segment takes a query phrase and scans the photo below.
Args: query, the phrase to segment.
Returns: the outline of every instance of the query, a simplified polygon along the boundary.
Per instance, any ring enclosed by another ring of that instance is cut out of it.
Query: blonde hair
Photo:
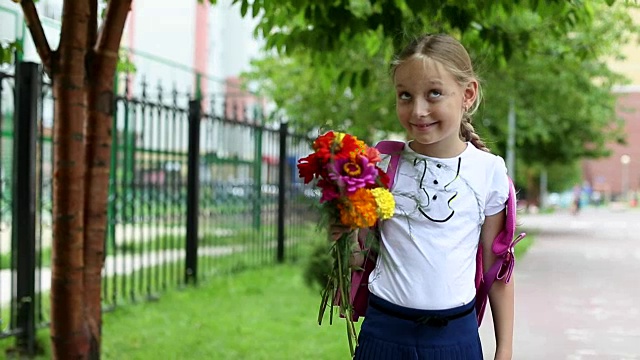
[[[469,54],[459,41],[449,35],[443,34],[429,34],[415,39],[406,46],[396,57],[391,64],[391,74],[394,78],[396,69],[409,58],[414,58],[431,59],[440,63],[451,73],[461,86],[466,86],[470,81],[475,80],[478,82],[478,89],[476,98],[470,108],[465,108],[460,128],[460,137],[466,141],[470,142],[479,149],[489,152],[489,150],[475,130],[472,124],[472,116],[477,110],[482,99],[482,90],[478,78],[475,74]]]

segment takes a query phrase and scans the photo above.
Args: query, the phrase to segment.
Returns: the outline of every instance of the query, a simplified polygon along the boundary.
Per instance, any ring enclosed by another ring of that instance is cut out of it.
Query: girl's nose
[[[429,109],[429,104],[426,100],[419,98],[414,102],[413,113],[413,115],[417,118],[422,118],[426,117],[431,113]]]

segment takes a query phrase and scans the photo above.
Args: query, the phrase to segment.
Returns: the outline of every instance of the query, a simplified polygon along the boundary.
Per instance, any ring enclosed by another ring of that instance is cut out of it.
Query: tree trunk
[[[85,324],[83,310],[83,287],[84,186],[85,166],[83,129],[86,117],[85,64],[87,29],[86,25],[89,15],[88,1],[65,1],[63,7],[63,21],[61,31],[60,45],[52,65],[54,105],[54,150],[53,209],[54,220],[53,225],[51,305],[51,333],[53,357],[57,359],[76,359],[85,358],[88,351],[88,330]]]
[[[109,0],[99,35],[97,28],[98,7],[97,0],[64,0],[59,47],[54,53],[50,48],[33,0],[21,0],[20,4],[28,27],[45,70],[53,78],[54,110],[54,126],[53,235],[52,256],[51,323],[52,354],[55,359],[99,359],[101,336],[101,274],[104,263],[104,242],[106,233],[109,172],[113,109],[114,104],[113,81],[118,61],[118,52],[126,20],[132,0]]]
[[[86,189],[85,208],[84,287],[84,303],[86,311],[87,323],[90,330],[90,359],[99,359],[101,338],[101,272],[104,264],[107,215],[109,169],[110,159],[113,86],[106,85],[114,83],[112,75],[105,80],[99,80],[88,89],[88,103],[89,111],[86,129],[86,159],[87,169],[85,185]]]
[[[86,157],[87,171],[85,180],[86,192],[85,206],[84,279],[84,302],[87,320],[90,330],[90,359],[100,359],[101,329],[101,274],[104,263],[108,197],[114,99],[113,85],[118,59],[118,51],[127,15],[131,5],[131,0],[111,0],[108,5],[104,24],[96,43],[93,60],[88,69],[89,78],[88,97],[88,115],[86,129]]]
[[[539,208],[540,204],[540,200],[539,181],[537,172],[533,168],[529,168],[526,173],[527,175],[527,203],[529,206],[534,205]]]

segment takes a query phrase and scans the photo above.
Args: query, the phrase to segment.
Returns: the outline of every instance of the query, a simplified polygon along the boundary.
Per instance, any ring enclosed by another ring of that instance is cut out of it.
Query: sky
[[[135,37],[133,47],[138,50],[180,63],[188,67],[193,67],[195,46],[195,13],[196,1],[152,0],[136,0],[134,4],[135,28]],[[221,0],[214,6],[210,6],[209,17],[208,61],[208,74],[221,80],[229,76],[236,76],[249,69],[250,58],[259,55],[260,43],[253,39],[252,33],[256,22],[249,18],[240,18],[239,6],[230,6],[231,0]]]

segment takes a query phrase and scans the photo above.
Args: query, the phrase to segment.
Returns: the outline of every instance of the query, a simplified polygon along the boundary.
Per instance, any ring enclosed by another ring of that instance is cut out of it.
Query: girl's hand
[[[329,225],[329,230],[328,232],[330,241],[338,241],[344,234],[349,234],[350,239],[352,246],[352,252],[350,260],[350,265],[356,269],[361,267],[364,263],[365,255],[361,249],[358,240],[358,230],[339,224],[334,223],[334,224]]]
[[[353,230],[349,227],[339,224],[331,224],[329,227],[329,236],[330,240],[336,241],[339,240],[341,236]]]
[[[497,360],[511,360],[512,358],[512,351],[508,350],[502,349],[499,347],[497,348],[494,359]]]

